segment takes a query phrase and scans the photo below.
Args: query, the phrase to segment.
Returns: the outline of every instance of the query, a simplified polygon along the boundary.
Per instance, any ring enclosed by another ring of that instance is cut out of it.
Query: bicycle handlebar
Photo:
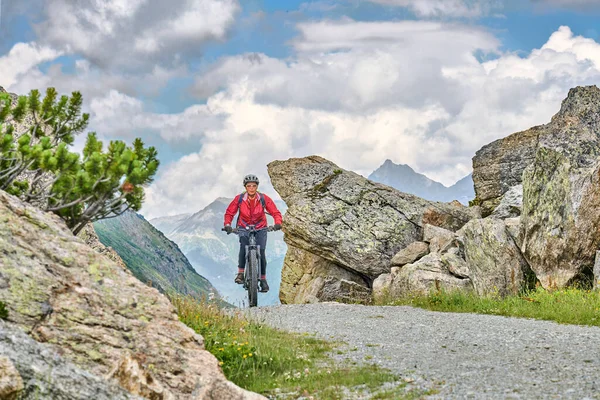
[[[250,232],[258,232],[263,230],[267,230],[269,232],[275,231],[275,230],[274,226],[269,226],[262,228],[258,229],[254,229],[253,225],[251,228],[233,228],[231,233],[238,234],[245,231]],[[222,228],[221,231],[226,231],[225,228]]]

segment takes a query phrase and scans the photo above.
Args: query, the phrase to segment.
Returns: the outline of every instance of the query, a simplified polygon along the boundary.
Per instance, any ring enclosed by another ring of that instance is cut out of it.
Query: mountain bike
[[[259,229],[255,229],[255,225],[250,225],[245,228],[234,228],[231,232],[238,235],[242,232],[247,232],[249,236],[249,245],[245,245],[246,254],[246,258],[244,274],[244,281],[243,286],[248,292],[249,307],[257,307],[258,289],[258,281],[261,265],[260,246],[256,244],[256,233],[263,230],[270,232],[275,229],[271,226]],[[221,231],[225,231],[224,227]]]

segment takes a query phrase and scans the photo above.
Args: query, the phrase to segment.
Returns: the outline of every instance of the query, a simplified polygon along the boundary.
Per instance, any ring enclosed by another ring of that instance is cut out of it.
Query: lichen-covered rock
[[[141,399],[140,397],[130,394],[116,384],[82,369],[65,359],[51,346],[47,344],[38,343],[13,324],[0,321],[0,399],[11,399],[31,400],[40,399],[73,400],[114,400]]]
[[[585,148],[567,148],[553,149],[542,147],[537,151],[535,162],[523,173],[524,202],[521,223],[522,252],[544,288],[561,288],[582,274],[591,275],[597,250],[600,245],[600,162],[597,158],[593,163],[590,159],[590,150]]]
[[[285,241],[290,245],[319,256],[371,280],[383,273],[389,272],[391,258],[400,250],[421,238],[423,225],[427,223],[456,231],[469,220],[478,216],[478,210],[456,205],[426,201],[415,196],[400,192],[390,187],[372,182],[355,173],[343,170],[333,163],[317,156],[270,162],[268,168],[272,184],[289,207],[284,220]]]
[[[525,275],[529,270],[528,266],[512,237],[508,232],[504,221],[496,218],[475,219],[468,223],[457,233],[460,237],[464,248],[464,254],[468,269],[468,275],[472,281],[475,291],[479,295],[498,294],[502,296],[510,294],[516,295],[523,286],[525,281]]]
[[[410,244],[406,247],[398,252],[392,259],[390,263],[392,267],[401,266],[412,263],[429,253],[429,244],[424,242],[417,241]]]
[[[484,216],[489,215],[499,204],[503,195],[513,187],[522,183],[523,170],[533,162],[538,148],[543,147],[562,150],[568,153],[578,152],[582,160],[593,161],[600,153],[600,90],[597,86],[575,87],[570,90],[559,111],[548,124],[531,128],[525,131],[515,133],[509,136],[486,145],[478,151],[473,159],[473,178],[476,194],[476,198],[482,207]]]
[[[370,291],[364,279],[357,274],[340,267],[332,262],[315,255],[292,246],[288,246],[287,254],[285,258],[280,289],[280,300],[282,304],[297,304],[312,303],[322,301],[340,301],[353,302],[358,301],[364,303],[370,301]]]
[[[503,219],[518,217],[520,216],[522,211],[523,195],[523,188],[522,184],[518,184],[518,185],[511,187],[502,197],[498,206],[494,210],[491,215],[493,217]]]
[[[128,352],[135,354],[141,371],[163,388],[147,396],[158,399],[193,399],[198,398],[251,399],[264,397],[243,390],[226,380],[219,368],[216,358],[203,348],[203,338],[178,321],[173,305],[156,290],[141,283],[126,270],[90,248],[80,239],[74,236],[57,216],[43,212],[0,191],[0,301],[5,302],[9,311],[8,321],[19,326],[39,342],[49,343],[67,360],[97,376],[106,376],[118,366]]]
[[[460,277],[452,274],[444,263],[440,254],[436,253],[430,253],[414,263],[406,265],[402,267],[394,267],[389,274],[382,275],[376,280],[377,284],[373,283],[373,295],[375,299],[398,298],[409,295],[426,295],[433,291],[443,290],[447,292],[456,290],[466,292],[473,290],[473,285],[471,281],[468,277]]]
[[[0,355],[0,399],[11,400],[17,399],[19,395],[24,389],[23,381],[21,376],[11,360],[6,355]]]

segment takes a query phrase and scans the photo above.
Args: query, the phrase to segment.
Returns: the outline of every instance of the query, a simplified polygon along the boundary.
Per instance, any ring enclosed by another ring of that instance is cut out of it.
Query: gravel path
[[[342,357],[357,361],[367,361],[390,369],[407,378],[411,378],[422,387],[437,387],[439,393],[429,398],[501,398],[530,399],[545,398],[600,399],[600,328],[557,324],[552,322],[484,315],[433,312],[404,306],[367,306],[332,303],[306,305],[291,305],[256,308],[249,311],[253,317],[279,328],[293,331],[314,333],[325,339],[341,340],[349,344]]]

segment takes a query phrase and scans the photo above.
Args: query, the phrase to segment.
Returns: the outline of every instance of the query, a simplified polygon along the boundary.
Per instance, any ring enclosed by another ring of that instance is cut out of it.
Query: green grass
[[[416,296],[384,301],[380,301],[379,304],[394,305],[408,305],[436,311],[477,313],[530,318],[554,321],[559,323],[596,326],[600,326],[600,292],[573,288],[560,290],[548,291],[541,288],[537,288],[520,296],[509,296],[501,298],[495,296],[479,297],[474,294],[455,292],[433,292],[426,296]]]
[[[340,343],[324,341],[309,335],[301,335],[275,329],[266,325],[248,320],[230,311],[225,311],[213,304],[200,302],[189,297],[172,297],[172,301],[178,312],[180,320],[204,337],[206,349],[216,356],[227,378],[241,387],[268,396],[277,396],[277,398],[296,398],[300,396],[311,396],[315,399],[336,400],[344,398],[344,390],[363,390],[382,396],[381,386],[387,383],[393,383],[395,387],[393,397],[377,397],[381,399],[388,398],[392,399],[413,398],[414,393],[403,388],[407,384],[389,371],[374,365],[363,364],[354,366],[335,363],[329,355]],[[407,392],[401,396],[397,395],[400,391]]]

